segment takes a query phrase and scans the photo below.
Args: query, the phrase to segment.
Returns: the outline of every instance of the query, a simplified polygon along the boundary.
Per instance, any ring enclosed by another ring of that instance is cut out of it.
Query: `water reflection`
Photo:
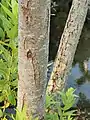
[[[87,18],[90,18],[90,11],[88,11],[87,17],[85,23],[80,40],[76,51],[75,57],[73,62],[73,66],[71,72],[71,73],[68,78],[66,88],[70,87],[74,87],[76,90],[76,94],[79,95],[79,100],[77,102],[77,106],[84,111],[86,111],[85,113],[87,114],[88,111],[89,114],[90,110],[90,77],[90,20]],[[50,49],[49,55],[49,59],[50,61],[55,59],[56,54],[58,49],[59,41],[64,28],[68,13],[69,9],[70,9],[71,3],[72,0],[56,0],[56,1],[57,6],[53,7],[56,9],[54,11],[52,8],[52,14],[54,14],[54,16],[51,16],[51,20],[50,37],[50,46],[49,51]],[[53,66],[52,65],[48,70],[48,77],[49,79],[52,69]],[[90,117],[88,117],[88,120],[89,120]],[[55,0],[53,0],[54,1],[55,3]],[[83,119],[85,120],[85,118]],[[79,120],[81,120],[80,118]]]
[[[87,24],[85,24],[80,40],[79,44],[78,45],[74,60],[73,65],[71,72],[71,73],[68,78],[67,83],[67,87],[66,85],[67,89],[69,87],[74,87],[76,89],[76,93],[79,97],[79,100],[77,102],[77,106],[82,110],[86,113],[85,114],[88,112],[89,114],[90,110],[90,28],[88,28]],[[88,118],[90,118],[89,116]]]

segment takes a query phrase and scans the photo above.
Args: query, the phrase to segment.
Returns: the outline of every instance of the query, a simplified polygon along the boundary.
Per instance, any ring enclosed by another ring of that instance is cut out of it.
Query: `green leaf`
[[[72,110],[70,111],[64,112],[63,115],[66,116],[72,116],[70,115],[74,116],[77,114],[73,114],[78,110]]]
[[[26,106],[24,106],[22,111],[21,111],[17,109],[16,110],[16,120],[26,120]]]
[[[8,96],[8,100],[12,105],[16,105],[15,96],[14,98],[13,94],[9,95]]]
[[[18,31],[18,26],[17,25],[13,26],[9,31],[8,29],[7,34],[10,39],[15,39],[13,38],[17,37]]]
[[[4,95],[0,96],[0,102],[4,101],[4,96],[2,96]]]
[[[4,39],[5,35],[3,30],[0,26],[0,39]]]
[[[65,93],[63,92],[60,93],[62,101],[64,105],[67,103],[67,97]]]
[[[62,107],[59,105],[58,107],[57,105],[58,113],[61,117],[62,119],[63,115]]]
[[[70,116],[68,116],[68,120],[75,120]]]
[[[0,52],[2,52],[2,54],[1,54],[3,59],[7,62],[6,63],[3,61],[5,63],[2,63],[9,67],[11,66],[12,61],[12,57],[10,56],[10,52],[7,50],[1,45],[0,46]],[[7,46],[9,45],[5,44],[3,44]],[[0,43],[1,43],[1,42],[0,41]]]
[[[1,13],[0,16],[1,21],[2,19],[3,25],[3,26],[6,32],[13,27],[12,23],[6,18],[5,19],[5,15],[4,17]]]
[[[10,18],[12,18],[13,21],[17,20],[16,19],[16,18],[10,10],[0,3],[3,9]]]
[[[46,95],[46,105],[45,103],[46,108],[51,107],[49,106],[53,103],[51,102],[54,102],[53,97],[51,95],[49,96],[50,95]]]
[[[16,88],[18,84],[18,80],[15,80],[11,82],[11,84],[14,88],[16,85]]]
[[[45,120],[60,120],[58,118],[58,114],[56,113],[47,113],[45,116]],[[30,120],[31,120],[31,119],[30,118]]]
[[[11,0],[12,10],[12,11],[16,18],[18,17],[18,2],[17,4],[16,0]]]
[[[5,74],[3,75],[8,76],[9,72],[6,64],[1,60],[0,61],[0,73]]]
[[[0,110],[0,117],[3,117],[3,113],[1,109]]]
[[[70,96],[68,97],[73,96],[73,94],[75,91],[75,89],[71,87],[71,89],[70,87],[66,93],[67,98],[68,96]]]
[[[12,50],[12,51],[16,52],[14,54],[18,51],[16,47],[16,44],[14,40],[12,39],[11,39],[9,44]]]

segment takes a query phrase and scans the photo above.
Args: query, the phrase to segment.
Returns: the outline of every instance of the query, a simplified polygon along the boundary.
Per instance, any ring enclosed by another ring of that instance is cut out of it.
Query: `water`
[[[80,110],[84,112],[84,114],[87,114],[87,116],[84,116],[89,120],[90,116],[89,114],[90,112],[90,36],[89,32],[90,34],[90,29],[88,28],[86,27],[88,26],[84,26],[83,32],[79,43],[77,49],[74,60],[72,68],[71,73],[68,78],[67,83],[67,88],[72,87],[74,87],[76,89],[76,93],[79,97],[79,100],[77,101],[77,105]],[[86,31],[87,29],[87,33]],[[84,119],[86,119],[85,117]]]
[[[80,116],[79,116],[78,120],[90,120],[90,20],[86,20],[88,19],[86,18],[85,24],[83,29],[81,37],[76,51],[72,67],[70,74],[68,77],[66,88],[72,87],[76,89],[76,92],[75,92],[79,97],[79,98],[76,103],[76,106],[80,112]],[[51,18],[51,25],[50,42],[50,49],[49,60],[54,60],[57,52],[60,38],[64,28],[68,13],[68,12],[70,8],[65,9],[63,9],[67,7],[64,4],[64,8],[62,4],[62,9],[59,9],[60,5],[56,10],[57,10],[54,17],[53,15]],[[50,67],[49,70],[48,76],[50,76],[50,71],[52,71],[52,67]],[[90,14],[86,16],[90,18]],[[52,12],[53,14],[53,9]],[[90,13],[90,11],[88,12]]]

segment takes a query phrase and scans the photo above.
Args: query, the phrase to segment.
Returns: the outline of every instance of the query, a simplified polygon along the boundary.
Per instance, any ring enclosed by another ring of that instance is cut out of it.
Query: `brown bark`
[[[47,73],[48,55],[48,50],[49,36],[49,32],[50,14],[50,0],[19,0],[19,34],[19,40],[18,57],[19,61],[18,62],[18,79],[19,77],[18,86],[18,109],[22,110],[23,106],[26,105],[27,107],[27,116],[31,115],[30,114],[30,113],[35,117],[39,117],[39,119],[43,119],[44,113],[45,94],[46,90],[47,77]]]
[[[62,90],[65,86],[65,82],[67,78],[69,72],[71,68],[73,60],[77,45],[78,44],[81,33],[83,27],[87,12],[88,8],[88,0],[73,0],[72,4],[68,17],[64,30],[64,31],[61,38],[60,43],[60,44],[57,55],[54,66],[53,71],[51,75],[51,76],[48,88],[48,92],[54,91],[57,90]]]

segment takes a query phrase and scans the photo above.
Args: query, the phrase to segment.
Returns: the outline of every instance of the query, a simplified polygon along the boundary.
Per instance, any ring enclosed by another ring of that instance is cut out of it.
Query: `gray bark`
[[[77,45],[78,44],[81,33],[85,20],[87,14],[88,6],[88,0],[73,0],[72,4],[68,17],[64,30],[64,31],[61,38],[60,43],[60,44],[57,55],[54,66],[53,71],[51,75],[51,76],[48,88],[48,92],[49,92],[57,90],[62,90],[65,86],[65,82],[67,78],[68,74],[70,71],[72,64],[73,60]]]
[[[18,31],[19,39],[18,58],[18,81],[18,109],[21,110],[25,104],[27,107],[27,119],[30,114],[30,113],[35,117],[39,117],[39,119],[43,119],[44,113],[45,96],[47,79],[47,72],[48,56],[48,52],[49,36],[49,32],[50,14],[50,0],[19,0],[19,26]]]

